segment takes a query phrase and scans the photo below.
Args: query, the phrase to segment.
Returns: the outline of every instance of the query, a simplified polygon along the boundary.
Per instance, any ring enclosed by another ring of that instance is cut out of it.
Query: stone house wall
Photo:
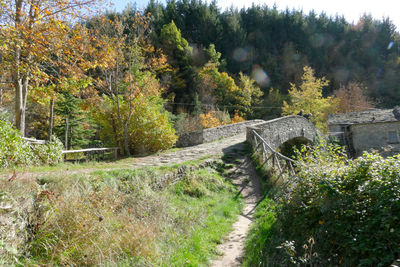
[[[379,123],[359,124],[351,125],[350,130],[352,133],[353,146],[355,150],[355,157],[362,155],[363,151],[369,151],[376,150],[380,152],[383,156],[387,156],[396,154],[400,153],[400,121],[395,122],[383,122]],[[397,137],[397,142],[393,142],[395,137]],[[388,140],[392,137],[392,141]]]

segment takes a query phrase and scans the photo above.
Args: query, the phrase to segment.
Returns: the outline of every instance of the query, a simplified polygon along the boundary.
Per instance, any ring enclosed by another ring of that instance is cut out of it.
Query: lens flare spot
[[[270,79],[268,75],[263,69],[256,65],[256,66],[253,67],[252,76],[253,79],[261,86],[268,86],[270,83]]]
[[[244,62],[247,59],[248,55],[248,51],[246,49],[242,48],[239,48],[235,49],[233,53],[233,57],[236,61],[240,62]]]
[[[346,68],[338,68],[340,69],[336,69],[336,72],[335,70],[334,75],[335,79],[343,83],[346,83],[348,80],[350,73],[348,69]]]
[[[393,47],[394,43],[392,40],[388,45],[387,49],[389,50]]]
[[[323,34],[314,34],[313,36],[312,34],[311,41],[311,45],[314,47],[322,47],[325,43],[325,38]]]

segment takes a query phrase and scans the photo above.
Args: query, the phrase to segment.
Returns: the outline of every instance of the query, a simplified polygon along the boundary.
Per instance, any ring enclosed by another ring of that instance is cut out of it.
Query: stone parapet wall
[[[262,120],[251,120],[247,121],[238,123],[230,124],[212,128],[205,129],[200,131],[186,133],[180,136],[176,144],[176,147],[186,147],[214,141],[223,138],[229,137],[240,134],[245,133],[248,126],[252,126],[266,121]]]
[[[303,117],[295,115],[287,116],[260,123],[253,126],[247,127],[246,137],[247,141],[251,143],[254,147],[254,136],[252,131],[255,130],[262,138],[268,142],[271,147],[275,150],[284,143],[294,138],[302,137],[312,142],[314,141],[316,136],[318,135],[318,131],[315,127],[310,121]]]

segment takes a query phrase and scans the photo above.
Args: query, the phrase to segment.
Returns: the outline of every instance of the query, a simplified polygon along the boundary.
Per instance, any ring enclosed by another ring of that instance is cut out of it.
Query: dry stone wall
[[[271,147],[275,150],[279,147],[284,143],[294,138],[302,137],[310,141],[310,142],[314,142],[318,134],[318,131],[314,125],[307,119],[301,116],[294,115],[290,116],[287,116],[268,121],[251,126],[247,127],[246,139],[254,146],[254,136],[252,131],[255,130],[262,138],[268,142]]]
[[[186,147],[214,141],[223,138],[234,136],[243,133],[245,133],[248,126],[252,126],[261,123],[266,122],[262,120],[251,120],[247,121],[238,123],[230,124],[212,128],[210,128],[199,131],[187,133],[180,136],[176,144],[177,147]]]

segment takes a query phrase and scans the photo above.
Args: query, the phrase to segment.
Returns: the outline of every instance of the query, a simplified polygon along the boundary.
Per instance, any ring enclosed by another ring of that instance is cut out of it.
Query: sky
[[[287,7],[290,9],[302,10],[307,13],[312,10],[316,11],[317,14],[324,12],[329,16],[344,15],[347,21],[357,23],[358,19],[365,13],[370,14],[376,19],[380,19],[388,17],[396,25],[397,31],[400,31],[400,0],[255,0],[251,1],[241,0],[217,0],[218,6],[223,10],[230,7],[232,5],[239,8],[248,7],[253,3],[262,5],[265,4],[272,7],[275,3],[279,10],[283,10]],[[111,0],[114,4],[113,8],[120,12],[127,4],[136,2],[139,9],[144,8],[150,0]],[[165,0],[160,0],[160,1],[165,3]]]

